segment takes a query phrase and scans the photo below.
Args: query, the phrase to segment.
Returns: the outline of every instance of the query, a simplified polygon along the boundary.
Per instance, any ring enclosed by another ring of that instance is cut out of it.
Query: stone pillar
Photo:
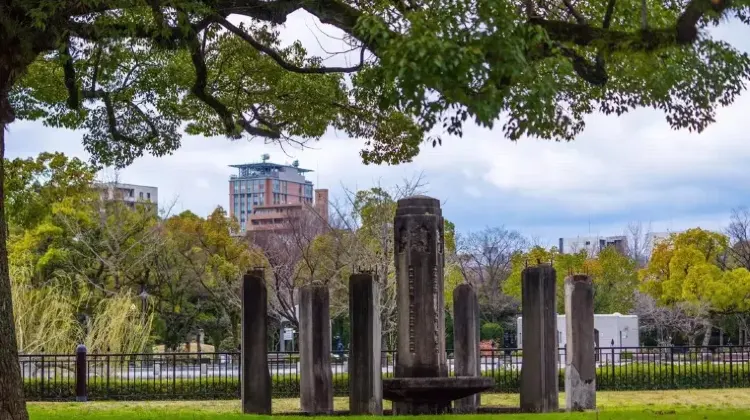
[[[416,196],[398,200],[394,222],[395,269],[397,278],[398,323],[398,342],[395,371],[396,378],[443,377],[448,376],[445,342],[443,278],[444,263],[443,220],[439,200],[424,196]],[[394,414],[404,415],[421,414],[440,414],[450,410],[450,402],[432,404],[408,403],[394,403]]]
[[[303,286],[300,290],[299,315],[299,332],[301,403],[301,411],[310,414],[327,414],[333,412],[333,393],[331,357],[331,329],[329,309],[329,292],[327,286],[316,284]]]
[[[351,337],[348,372],[349,378],[349,395],[350,415],[382,415],[382,391],[381,348],[380,296],[379,287],[371,274],[355,274],[350,277],[349,290],[349,307],[351,331]]]
[[[521,397],[520,410],[527,412],[550,412],[558,410],[558,359],[556,296],[556,273],[550,264],[543,264],[524,269],[522,273],[522,348]]]
[[[566,360],[565,379],[566,407],[567,411],[591,410],[596,408],[595,344],[594,337],[594,294],[592,280],[586,275],[575,275],[565,278],[566,344]]]
[[[454,359],[456,376],[480,376],[479,341],[479,308],[477,296],[472,286],[468,284],[461,284],[453,290],[454,330]],[[480,393],[475,395],[454,401],[454,413],[477,413]]]
[[[241,377],[241,402],[243,414],[271,414],[271,382],[268,364],[267,305],[267,291],[262,270],[253,270],[243,276],[242,291]]]

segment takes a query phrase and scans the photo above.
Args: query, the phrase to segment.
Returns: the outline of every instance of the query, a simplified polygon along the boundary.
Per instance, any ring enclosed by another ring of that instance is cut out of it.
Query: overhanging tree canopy
[[[0,94],[3,98],[1,122],[8,123],[15,118],[39,120],[54,126],[88,129],[83,142],[99,163],[125,165],[144,152],[161,155],[179,148],[181,127],[191,134],[263,137],[272,141],[303,141],[321,136],[329,126],[368,140],[361,156],[365,162],[396,163],[412,159],[428,132],[459,134],[468,117],[488,127],[504,112],[503,132],[513,140],[525,135],[569,141],[584,128],[583,117],[595,111],[620,114],[640,106],[664,110],[672,127],[701,130],[713,120],[717,106],[730,104],[743,89],[750,71],[750,59],[726,43],[712,40],[704,30],[727,16],[750,22],[747,0],[610,0],[606,2],[563,0],[354,0],[8,0],[0,8]],[[320,57],[309,56],[299,43],[281,48],[277,26],[298,9],[342,30],[360,51],[360,62],[352,67],[325,67]]]

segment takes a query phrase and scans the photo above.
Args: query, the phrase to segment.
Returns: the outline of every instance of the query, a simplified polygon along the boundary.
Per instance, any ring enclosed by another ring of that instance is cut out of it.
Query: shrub
[[[503,335],[503,329],[499,324],[488,322],[481,326],[480,330],[481,340],[497,340],[502,339]]]
[[[116,379],[90,378],[87,387],[89,400],[207,400],[236,399],[240,398],[240,382],[238,377],[215,377],[188,379],[181,378],[145,379],[128,380]],[[25,379],[24,388],[26,399],[30,401],[51,400],[62,401],[75,399],[75,380],[52,381],[36,379]],[[273,375],[272,380],[272,398],[297,398],[300,394],[300,381],[298,375]],[[348,396],[348,374],[333,374],[334,396]]]

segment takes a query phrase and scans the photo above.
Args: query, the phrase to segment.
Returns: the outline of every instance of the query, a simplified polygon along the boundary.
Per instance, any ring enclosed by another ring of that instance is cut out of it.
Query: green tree
[[[585,274],[591,277],[595,289],[594,302],[595,313],[611,313],[616,312],[627,313],[632,309],[634,294],[638,287],[636,264],[634,260],[613,247],[607,247],[601,250],[595,257],[591,257],[585,249],[571,254],[560,254],[555,247],[548,250],[542,247],[537,246],[525,253],[518,253],[513,257],[512,272],[504,287],[506,293],[520,300],[521,296],[521,275],[524,268],[539,263],[552,263],[556,271],[557,307],[559,313],[564,313],[564,282],[566,277],[573,274]]]
[[[695,228],[678,234],[674,234],[654,247],[649,264],[639,272],[643,291],[651,295],[661,304],[671,306],[679,305],[704,321],[704,338],[703,345],[708,345],[715,315],[725,313],[743,312],[750,310],[750,271],[743,267],[733,269],[726,264],[728,253],[729,241],[726,235]]]
[[[592,270],[594,286],[594,305],[595,313],[628,313],[633,309],[635,294],[639,286],[637,264],[636,260],[624,254],[612,246],[608,246],[599,252]]]
[[[750,69],[750,60],[729,45],[698,34],[704,28],[730,15],[749,22],[747,0],[689,0],[675,3],[649,2],[564,2],[551,8],[546,2],[528,1],[522,7],[513,2],[438,1],[256,0],[10,0],[0,5],[0,157],[4,157],[4,129],[16,119],[39,120],[51,126],[86,129],[83,142],[97,162],[125,165],[145,152],[161,156],[180,147],[179,126],[193,134],[264,137],[276,141],[318,138],[331,126],[366,140],[363,161],[395,163],[411,159],[432,127],[443,127],[449,134],[460,134],[467,118],[489,127],[503,111],[508,119],[502,130],[513,140],[526,135],[569,141],[584,128],[584,116],[595,111],[620,114],[641,106],[664,110],[672,127],[701,130],[714,119],[716,107],[731,103],[742,90]],[[309,57],[298,42],[281,48],[276,27],[299,8],[340,29],[361,51],[361,63],[347,68],[323,68],[321,57]],[[0,356],[0,394],[6,396],[0,413],[13,420],[27,419],[15,350]],[[6,226],[4,202],[0,202],[0,306],[11,308],[5,241]],[[15,349],[12,318],[6,310],[0,321],[0,347]],[[245,16],[250,23],[236,26],[226,18],[233,13]]]
[[[164,222],[164,244],[160,253],[150,255],[148,261],[154,272],[147,289],[156,299],[156,310],[163,324],[159,329],[167,348],[173,348],[201,325],[212,342],[216,346],[230,336],[233,342],[239,342],[240,302],[240,276],[251,268],[266,265],[261,253],[241,239],[233,237],[230,233],[239,229],[237,221],[229,217],[223,208],[217,207],[206,219],[187,211],[171,217]]]
[[[45,152],[40,154],[35,158],[5,160],[5,209],[9,226],[13,232],[14,228],[23,229],[30,229],[41,223],[44,219],[52,214],[53,205],[62,203],[66,198],[82,197],[92,193],[92,183],[96,174],[95,168],[77,158],[69,158],[61,153],[49,153]]]

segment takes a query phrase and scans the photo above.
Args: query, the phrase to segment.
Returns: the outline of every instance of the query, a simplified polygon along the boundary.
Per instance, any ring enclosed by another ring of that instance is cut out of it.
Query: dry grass
[[[597,397],[597,405],[600,410],[662,410],[693,409],[750,410],[750,389],[723,389],[717,390],[642,391],[622,392],[598,392]],[[55,411],[75,410],[82,414],[102,413],[113,410],[130,412],[134,414],[155,411],[189,411],[195,413],[240,413],[239,400],[229,401],[160,401],[138,402],[90,402],[85,404],[67,403],[29,403],[31,411],[36,414],[35,418],[44,418],[44,414]],[[487,394],[482,396],[482,405],[514,407],[519,405],[518,394]],[[272,404],[275,413],[294,412],[299,411],[299,399],[275,399]],[[336,410],[346,410],[348,406],[348,398],[335,398],[334,404]],[[561,407],[566,402],[562,393],[560,397]],[[390,408],[389,403],[385,402],[386,408]]]

